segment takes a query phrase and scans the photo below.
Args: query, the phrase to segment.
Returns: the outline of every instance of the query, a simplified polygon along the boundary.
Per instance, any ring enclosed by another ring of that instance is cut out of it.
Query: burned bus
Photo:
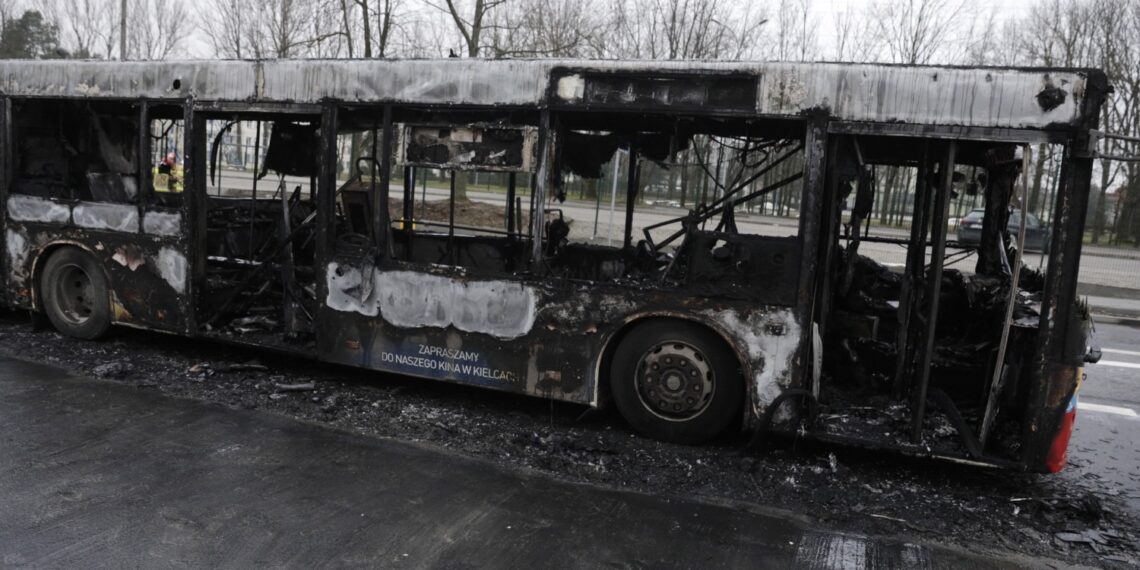
[[[1016,69],[837,64],[454,59],[407,61],[0,62],[2,303],[41,315],[65,335],[94,340],[116,325],[243,344],[351,366],[473,385],[593,406],[611,405],[641,434],[673,442],[700,443],[730,430],[799,436],[979,464],[1045,472],[1062,467],[1092,326],[1075,293],[1098,116],[1108,90],[1105,75],[1096,69]],[[1048,253],[1038,268],[1029,267],[1007,220],[1024,205],[1028,156],[1037,144],[1059,151]],[[985,209],[979,242],[965,247],[948,238],[952,206],[968,199]],[[886,184],[907,189],[894,197],[905,231],[870,233],[870,213]],[[648,203],[644,195],[680,184],[682,208]],[[899,254],[892,264],[865,253],[885,245]],[[584,184],[593,191],[579,200],[567,189]],[[779,209],[783,219],[761,217],[767,207]],[[499,181],[479,189],[470,176]]]

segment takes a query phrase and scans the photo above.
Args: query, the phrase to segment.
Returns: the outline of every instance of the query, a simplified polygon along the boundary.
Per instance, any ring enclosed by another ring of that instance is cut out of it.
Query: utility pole
[[[120,60],[124,62],[127,58],[127,0],[121,0],[120,7]]]

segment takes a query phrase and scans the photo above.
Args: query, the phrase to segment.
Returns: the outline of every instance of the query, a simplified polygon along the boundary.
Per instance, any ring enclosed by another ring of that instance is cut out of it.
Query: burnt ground
[[[777,442],[761,450],[744,451],[745,437],[732,437],[700,448],[665,444],[634,435],[615,413],[425,380],[361,371],[254,350],[139,331],[117,330],[108,341],[90,342],[70,339],[51,331],[34,331],[23,313],[0,312],[0,352],[9,356],[55,365],[77,373],[168,395],[210,402],[234,408],[256,409],[351,432],[419,443],[517,468],[530,469],[570,481],[637,490],[660,495],[693,496],[721,504],[742,502],[803,515],[828,529],[959,545],[968,549],[1008,551],[1053,558],[1069,563],[1123,568],[1137,565],[1140,558],[1140,529],[1133,514],[1095,477],[1068,478],[990,470],[844,448],[827,448],[796,441]]]

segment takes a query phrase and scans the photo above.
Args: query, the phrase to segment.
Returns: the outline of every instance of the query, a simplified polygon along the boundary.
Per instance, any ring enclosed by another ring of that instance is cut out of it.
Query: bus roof
[[[912,124],[1029,129],[1069,129],[1092,125],[1107,86],[1103,71],[1092,69],[980,68],[834,63],[572,60],[497,60],[452,58],[429,60],[231,60],[138,62],[54,60],[0,60],[0,92],[11,97],[56,97],[192,99],[201,101],[317,103],[325,100],[453,105],[533,107],[576,103],[585,83],[598,76],[637,77],[650,82],[659,76],[697,85],[703,79],[729,75],[754,78],[755,95],[748,91],[746,112],[764,116],[797,116],[820,111],[840,120]]]

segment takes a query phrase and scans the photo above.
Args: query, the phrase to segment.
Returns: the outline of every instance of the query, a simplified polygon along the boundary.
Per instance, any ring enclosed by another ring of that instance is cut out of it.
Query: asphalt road
[[[1103,357],[1099,364],[1085,366],[1086,378],[1080,389],[1077,417],[1073,436],[1070,442],[1069,464],[1062,473],[1067,479],[1092,478],[1101,479],[1117,492],[1123,503],[1134,514],[1140,514],[1140,448],[1137,444],[1137,437],[1140,433],[1140,326],[1127,326],[1116,324],[1097,324],[1097,339],[1102,347]]]
[[[170,568],[351,567],[472,568],[555,567],[566,568],[725,567],[758,568],[979,568],[1041,567],[1049,562],[1024,558],[986,557],[933,545],[814,530],[798,518],[737,504],[719,505],[572,484],[408,444],[354,435],[264,413],[170,398],[124,385],[71,377],[59,369],[0,357],[0,426],[5,449],[0,462],[0,566],[7,568]]]

